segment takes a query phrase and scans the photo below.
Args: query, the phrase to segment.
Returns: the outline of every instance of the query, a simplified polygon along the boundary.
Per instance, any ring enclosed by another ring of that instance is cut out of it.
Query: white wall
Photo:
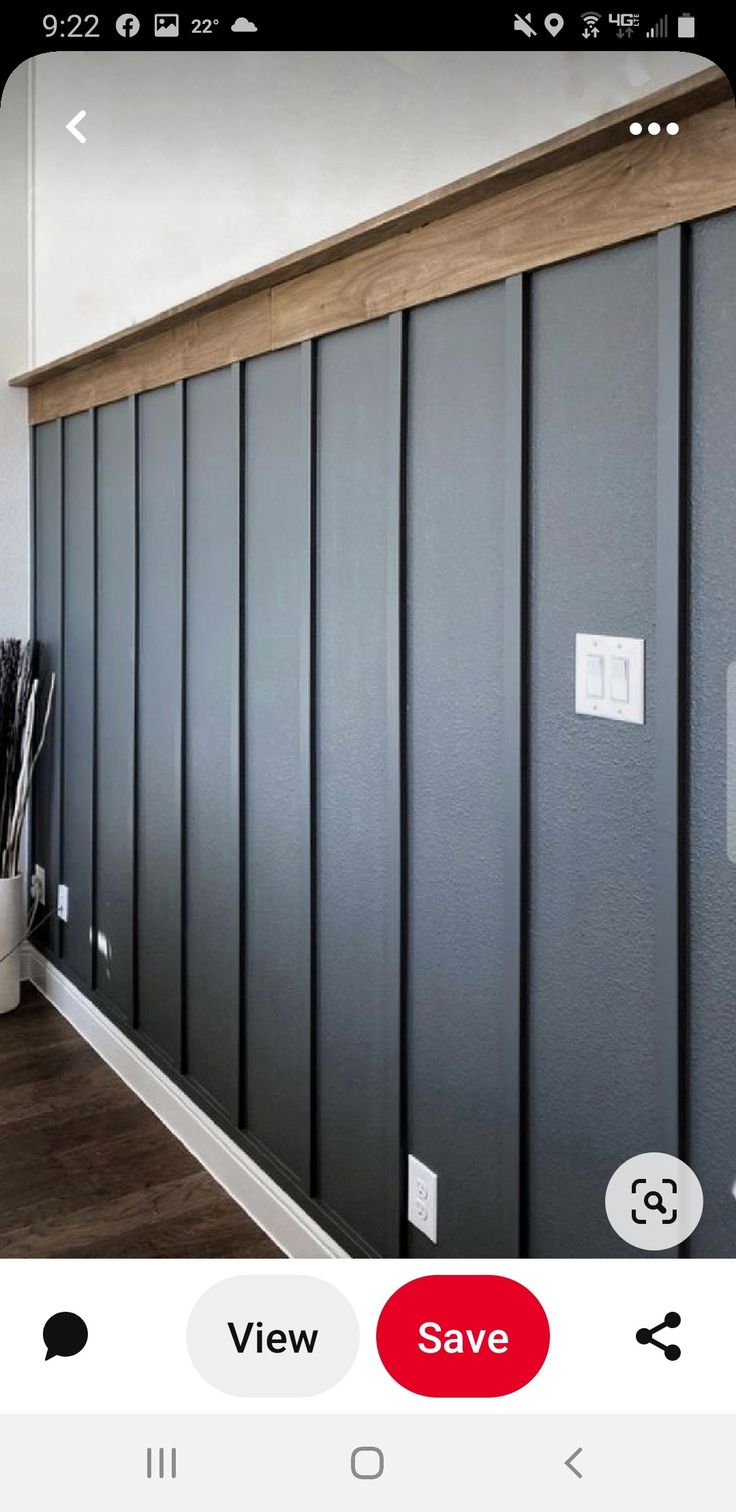
[[[28,69],[17,71],[6,87],[0,111],[0,637],[26,635],[28,627],[28,449],[25,393],[7,387],[8,378],[25,366],[28,347],[27,261],[28,257],[27,216],[28,166]]]
[[[86,344],[261,264],[629,101],[707,64],[689,54],[632,52],[623,47],[606,54],[452,52],[93,53],[46,54],[16,72],[3,93],[0,126],[0,633],[24,633],[27,619],[27,456],[24,394],[7,390],[6,376]],[[65,130],[66,122],[84,108],[84,147]],[[30,86],[32,150],[27,152],[26,97]],[[28,195],[31,203],[30,248],[26,236]]]
[[[265,52],[252,54],[56,53],[36,60],[34,362],[41,362],[90,342],[216,284],[637,97],[704,64],[689,54],[618,51],[606,54],[451,52]],[[85,108],[84,148],[64,130],[65,122]]]

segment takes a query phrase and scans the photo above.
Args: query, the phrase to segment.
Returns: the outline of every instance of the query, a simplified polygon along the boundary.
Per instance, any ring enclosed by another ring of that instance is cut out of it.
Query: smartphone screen
[[[725,1506],[733,1478],[736,1209],[736,116],[727,31],[695,3],[688,12],[505,9],[476,28],[442,17],[454,48],[416,49],[418,18],[369,18],[386,50],[358,49],[340,19],[225,10],[88,14],[26,10],[0,73],[0,1493],[9,1507],[306,1509],[589,1508]]]

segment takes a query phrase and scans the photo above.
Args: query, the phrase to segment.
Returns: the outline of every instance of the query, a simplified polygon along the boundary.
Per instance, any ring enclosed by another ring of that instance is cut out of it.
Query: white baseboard
[[[168,1128],[245,1212],[258,1224],[289,1257],[302,1259],[345,1258],[347,1253],[206,1114],[95,1007],[89,999],[32,946],[23,946],[22,972],[99,1055]]]

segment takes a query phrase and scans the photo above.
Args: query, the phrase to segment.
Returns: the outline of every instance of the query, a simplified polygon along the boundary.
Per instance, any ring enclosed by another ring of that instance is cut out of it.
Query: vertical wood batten
[[[308,556],[306,586],[302,603],[300,691],[301,799],[303,823],[308,839],[305,861],[304,883],[309,949],[309,1143],[306,1166],[306,1188],[310,1196],[316,1196],[319,1165],[318,1135],[317,976],[316,886],[317,882],[316,851],[316,728],[315,724],[316,632],[316,476],[317,376],[316,343],[310,340],[301,345],[302,421],[303,447],[308,523]]]
[[[180,577],[181,613],[179,657],[181,686],[180,731],[181,772],[180,795],[180,848],[181,860],[179,893],[181,926],[179,960],[180,994],[178,1069],[183,1076],[188,1075],[188,1041],[187,1024],[188,1002],[186,940],[187,898],[187,698],[187,617],[188,541],[187,415],[187,385],[182,379],[177,386],[178,393],[180,429],[179,450],[182,489],[181,498],[181,554]]]
[[[36,479],[36,427],[31,427],[29,438],[29,572],[28,577],[29,599],[29,638],[35,641],[37,637],[36,576],[37,564]],[[34,853],[35,839],[35,784],[32,782],[28,800],[25,844],[26,849],[28,880],[28,890],[30,890],[30,877],[33,872],[35,861]],[[37,943],[37,936],[35,930],[30,943]]]
[[[133,1029],[138,1029],[140,1022],[139,941],[139,827],[140,749],[140,495],[141,490],[139,412],[140,396],[134,395],[131,400],[133,432],[133,478],[134,482],[133,521],[134,538],[133,545],[133,759],[132,781],[133,807],[132,820],[132,937],[131,946],[132,968],[132,996],[131,1009]]]
[[[238,719],[239,777],[238,827],[239,833],[239,979],[237,1124],[240,1129],[248,1129],[248,1015],[249,1001],[247,964],[248,960],[248,896],[247,863],[248,832],[247,817],[248,783],[247,735],[248,707],[246,685],[248,649],[247,620],[247,501],[246,456],[247,434],[246,406],[247,364],[239,361],[232,368],[237,394],[238,432],[237,436],[238,470],[238,657],[239,715]]]
[[[525,688],[526,657],[528,416],[528,345],[529,293],[526,275],[516,275],[506,281],[506,378],[504,580],[504,766],[504,956],[505,1000],[501,1027],[502,1089],[504,1104],[499,1110],[499,1154],[503,1177],[498,1216],[498,1252],[509,1257],[525,1252],[526,1225],[523,1193],[524,1135],[528,1113],[523,1088],[523,1050],[524,1032],[526,815],[525,755],[527,735]]]
[[[405,579],[407,318],[402,311],[389,316],[389,349],[388,406],[391,431],[389,438],[391,485],[394,495],[386,541],[387,736],[389,745],[389,848],[387,883],[387,902],[390,997],[388,1012],[396,1016],[390,1030],[393,1046],[389,1061],[388,1107],[395,1126],[391,1137],[395,1158],[395,1170],[387,1192],[389,1233],[394,1236],[388,1254],[402,1254],[405,1246],[406,1170],[407,1159],[404,1109],[406,976],[406,913],[404,903],[406,807],[405,768]]]
[[[661,1150],[680,1154],[685,1147],[684,1042],[686,1008],[685,825],[686,611],[686,567],[685,534],[687,304],[686,273],[688,247],[686,228],[679,225],[658,233],[657,565],[656,584],[656,817],[655,826],[656,899],[655,908],[656,994]]]
[[[62,927],[58,917],[58,887],[65,879],[65,846],[66,842],[65,787],[66,752],[66,621],[65,608],[66,586],[66,429],[69,421],[62,419],[58,422],[60,429],[60,523],[59,586],[59,643],[58,670],[55,697],[58,701],[57,718],[58,760],[58,873],[54,890],[50,899],[47,893],[47,907],[54,908],[53,922],[56,932],[56,950],[60,960],[65,958],[65,938],[66,926]]]
[[[93,533],[92,556],[93,591],[92,622],[93,627],[92,676],[93,701],[92,718],[92,828],[91,841],[92,863],[91,912],[91,984],[94,992],[98,986],[97,943],[98,915],[96,882],[98,863],[98,751],[99,741],[98,720],[99,698],[99,617],[98,594],[99,560],[98,416],[97,407],[91,410],[92,418],[92,519]]]

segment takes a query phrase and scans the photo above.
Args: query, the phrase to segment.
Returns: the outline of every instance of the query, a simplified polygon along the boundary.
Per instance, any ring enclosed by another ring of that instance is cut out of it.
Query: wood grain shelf
[[[141,323],[12,379],[13,385],[29,388],[29,417],[32,423],[49,420],[418,304],[732,208],[736,203],[736,114],[730,83],[719,69],[713,67],[312,246],[246,274]],[[645,125],[664,117],[678,119],[680,134],[632,137],[628,125],[634,117]]]

